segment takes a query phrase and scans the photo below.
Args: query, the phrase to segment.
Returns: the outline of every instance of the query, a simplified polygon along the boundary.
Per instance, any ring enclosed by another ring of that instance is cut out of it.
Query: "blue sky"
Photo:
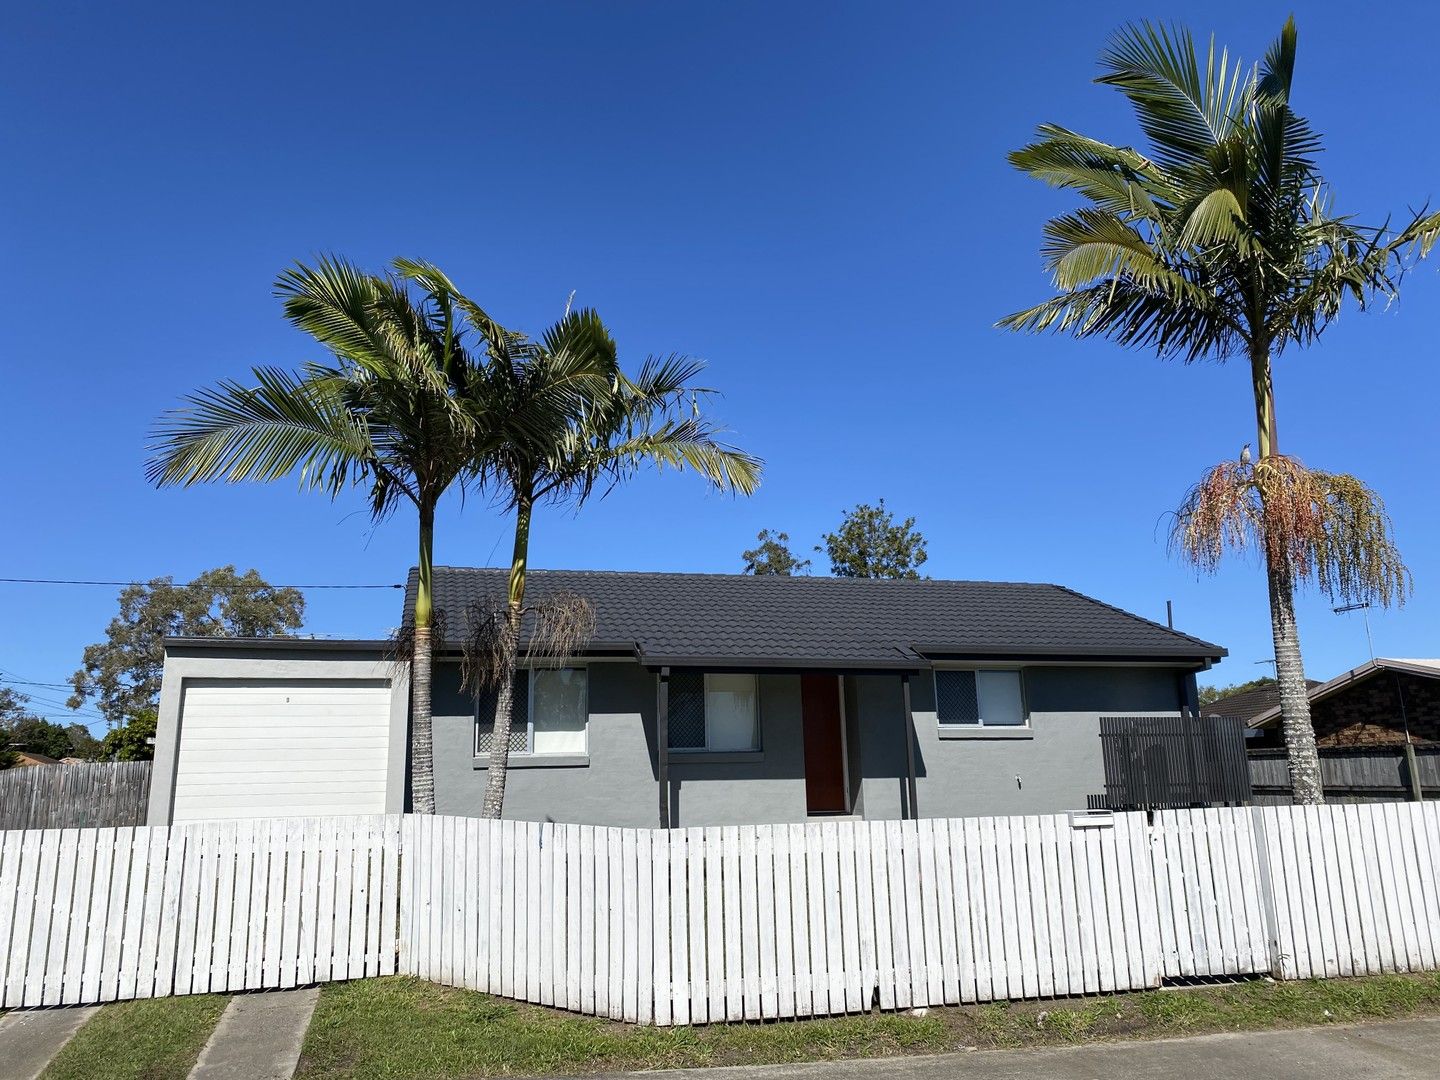
[[[547,510],[537,522],[533,566],[734,572],[759,528],[780,528],[808,547],[853,503],[883,498],[928,536],[933,576],[1061,582],[1157,620],[1173,598],[1179,626],[1230,648],[1219,682],[1262,675],[1271,648],[1263,577],[1242,561],[1203,581],[1165,552],[1166,513],[1204,469],[1253,437],[1249,389],[1241,366],[1167,364],[1107,344],[1003,335],[994,320],[1047,294],[1037,252],[1043,221],[1067,200],[1010,170],[1003,157],[1046,120],[1119,141],[1136,135],[1122,100],[1091,82],[1106,35],[1132,17],[1175,17],[1257,59],[1281,25],[1288,6],[1249,2],[1155,6],[895,4],[281,5],[9,5],[0,52],[0,121],[6,162],[0,212],[0,346],[7,410],[0,461],[9,512],[0,539],[0,577],[183,578],[230,561],[281,582],[397,582],[413,561],[413,519],[370,525],[359,494],[331,503],[284,485],[155,492],[141,476],[147,428],[183,392],[261,363],[298,364],[318,351],[281,319],[270,282],[289,261],[332,251],[377,268],[398,254],[435,260],[507,324],[536,330],[556,318],[571,290],[605,316],[632,365],[652,351],[704,356],[733,438],[768,461],[763,490],[748,501],[713,496],[691,477],[647,477],[576,514]],[[1282,446],[1313,465],[1356,472],[1385,495],[1418,584],[1409,606],[1371,619],[1380,654],[1436,656],[1440,616],[1436,323],[1440,310],[1440,259],[1414,273],[1398,306],[1343,317],[1319,347],[1283,358],[1277,373]],[[1353,6],[1318,2],[1302,8],[1297,104],[1328,138],[1324,164],[1342,206],[1369,221],[1440,196],[1440,141],[1433,137],[1434,73]],[[0,585],[0,669],[24,680],[62,682],[114,612],[114,589]],[[438,561],[479,566],[508,558],[509,522],[477,501],[447,506],[439,526]],[[1366,658],[1363,626],[1312,595],[1300,607],[1309,673],[1325,678]],[[399,618],[395,594],[312,593],[307,630],[332,636],[383,635]],[[1385,22],[1410,41],[1434,40],[1440,15],[1431,5],[1392,4]]]

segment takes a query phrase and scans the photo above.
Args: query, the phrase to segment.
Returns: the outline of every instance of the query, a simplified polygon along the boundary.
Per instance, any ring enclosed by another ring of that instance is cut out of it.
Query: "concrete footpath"
[[[298,1064],[302,1043],[319,995],[317,987],[296,990],[237,995],[231,999],[189,1075],[190,1080],[289,1080]]]
[[[1101,1044],[1063,1049],[986,1051],[956,1054],[778,1066],[749,1066],[645,1073],[647,1080],[664,1077],[715,1080],[789,1080],[1098,1080],[1349,1080],[1358,1076],[1397,1080],[1433,1080],[1440,1075],[1440,1020],[1428,1019],[1379,1024],[1202,1036],[1184,1039]]]
[[[91,1018],[98,1008],[94,1006],[13,1011],[0,1018],[0,1077],[4,1080],[35,1080],[54,1056],[59,1052],[81,1026]]]

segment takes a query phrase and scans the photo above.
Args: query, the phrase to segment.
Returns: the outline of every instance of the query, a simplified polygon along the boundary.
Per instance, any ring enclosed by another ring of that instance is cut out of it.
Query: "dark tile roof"
[[[1249,720],[1279,705],[1279,691],[1277,686],[1269,686],[1222,697],[1200,709],[1201,715],[1231,717]],[[1307,688],[1312,689],[1322,684],[1317,680],[1307,680]]]
[[[593,647],[634,653],[649,664],[712,664],[915,669],[942,657],[1062,657],[1169,660],[1191,664],[1220,658],[1226,650],[1056,585],[960,581],[861,580],[832,578],[631,572],[539,570],[529,573],[527,602],[564,591],[589,598],[597,614]],[[435,607],[445,613],[450,642],[462,639],[467,608],[504,600],[505,570],[435,567]],[[416,576],[412,569],[406,595],[406,612],[412,608]]]

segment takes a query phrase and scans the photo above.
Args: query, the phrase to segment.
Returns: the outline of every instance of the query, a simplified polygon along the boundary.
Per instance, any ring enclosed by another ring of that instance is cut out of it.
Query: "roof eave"
[[[1440,679],[1440,673],[1432,668],[1384,658],[1377,658],[1368,661],[1330,680],[1310,689],[1307,694],[1308,701],[1313,704],[1384,671],[1388,670],[1430,678]],[[1252,718],[1247,725],[1253,729],[1267,727],[1281,717],[1283,706],[1276,705]]]
[[[353,651],[359,650],[378,651],[393,650],[395,644],[387,639],[349,639],[305,638],[278,636],[255,637],[217,636],[166,636],[161,643],[167,651],[178,649],[233,650],[237,649],[262,650]]]
[[[1112,661],[1118,663],[1142,662],[1153,663],[1171,663],[1182,666],[1195,666],[1206,668],[1227,655],[1228,651],[1217,646],[1207,649],[1165,649],[1117,650],[1112,647],[1038,646],[1010,646],[999,648],[961,650],[942,646],[913,645],[912,650],[929,661],[964,661],[1003,660],[1009,662],[1037,659],[1053,661],[1070,660],[1093,662]]]
[[[773,657],[694,655],[664,655],[641,653],[641,661],[647,668],[704,668],[711,671],[763,671],[770,673],[829,671],[852,673],[876,672],[893,673],[919,673],[929,669],[929,664],[923,658],[836,657]]]

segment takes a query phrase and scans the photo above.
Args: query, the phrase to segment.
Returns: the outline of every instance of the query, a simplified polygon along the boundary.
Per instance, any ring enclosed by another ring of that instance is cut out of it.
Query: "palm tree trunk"
[[[481,817],[495,819],[501,818],[508,774],[509,741],[514,711],[514,690],[526,579],[529,534],[533,509],[533,498],[527,493],[517,500],[517,517],[511,568],[508,585],[506,615],[496,676],[499,680],[487,782],[481,809]]]
[[[435,797],[432,720],[433,608],[433,507],[421,507],[420,512],[420,544],[411,675],[412,703],[411,732],[411,809],[416,814],[435,814]]]
[[[1282,724],[1294,801],[1299,804],[1321,804],[1324,799],[1317,745],[1310,712],[1307,686],[1294,610],[1294,581],[1289,565],[1267,545],[1266,560],[1276,678],[1280,695]],[[1278,453],[1272,374],[1268,347],[1256,347],[1251,357],[1257,425],[1257,467],[1263,466],[1266,459]]]
[[[1271,564],[1267,571],[1277,683],[1280,695],[1283,735],[1287,749],[1288,765],[1294,800],[1298,804],[1322,804],[1324,799],[1317,745],[1310,712],[1307,687],[1294,612],[1294,586],[1287,566]]]

